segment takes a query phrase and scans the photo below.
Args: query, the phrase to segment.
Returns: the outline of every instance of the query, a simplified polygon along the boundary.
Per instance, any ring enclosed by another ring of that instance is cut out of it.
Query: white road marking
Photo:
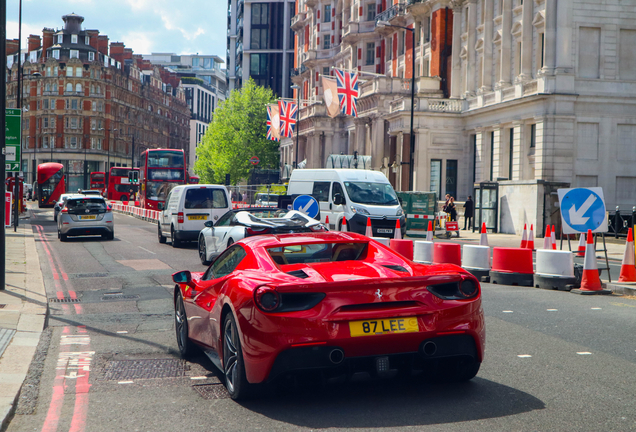
[[[545,311],[551,311],[549,312],[558,311],[558,309],[557,309],[548,309]]]
[[[119,381],[118,384],[130,384],[134,383],[134,381]]]
[[[191,377],[191,380],[204,380],[208,378],[205,376],[197,376],[195,377]]]
[[[156,253],[149,250],[143,247],[139,246],[138,247],[152,254],[156,254]]]
[[[524,355],[518,355],[519,358],[530,358],[533,356],[526,354],[522,354]]]
[[[118,331],[115,333],[120,334],[126,334],[129,332],[127,331]]]
[[[589,352],[577,352],[578,355],[590,355],[593,353]]]
[[[602,308],[598,307],[592,307],[591,310],[602,310]]]
[[[501,312],[505,313],[513,313],[513,311],[511,310],[505,310]]]

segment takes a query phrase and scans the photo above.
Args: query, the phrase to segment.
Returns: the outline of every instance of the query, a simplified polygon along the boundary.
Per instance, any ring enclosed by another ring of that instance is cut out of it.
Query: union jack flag
[[[272,106],[267,106],[267,139],[273,140],[275,141],[279,141],[279,138],[277,136],[276,131],[272,124],[272,119],[274,115],[272,112]]]
[[[340,105],[340,108],[343,114],[357,117],[357,98],[359,97],[358,84],[358,74],[354,72],[350,73],[341,70],[335,69],[335,74],[337,81],[337,88]]]
[[[283,101],[278,101],[279,106],[280,124],[280,135],[284,137],[292,137],[293,135],[296,122],[296,116],[298,111],[296,103]]]

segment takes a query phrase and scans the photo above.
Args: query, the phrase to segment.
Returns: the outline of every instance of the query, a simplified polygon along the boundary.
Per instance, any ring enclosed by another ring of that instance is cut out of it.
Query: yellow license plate
[[[79,219],[82,220],[95,220],[96,218],[96,216],[94,215],[87,215],[83,216],[79,216]]]
[[[188,216],[188,220],[207,220],[207,216],[203,215],[196,215],[192,216]]]
[[[351,337],[399,333],[416,332],[420,331],[416,317],[405,317],[403,318],[395,318],[372,320],[353,321],[349,323]]]

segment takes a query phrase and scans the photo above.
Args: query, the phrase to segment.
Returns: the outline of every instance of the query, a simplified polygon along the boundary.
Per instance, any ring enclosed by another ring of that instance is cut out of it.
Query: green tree
[[[274,96],[271,90],[256,85],[251,78],[241,89],[232,91],[228,99],[219,106],[215,111],[213,120],[197,149],[198,158],[194,168],[202,183],[224,183],[226,174],[230,174],[231,183],[235,184],[248,178],[250,170],[253,166],[248,160],[255,155],[260,159],[259,168],[275,169],[279,167],[279,151],[278,142],[266,139],[266,104],[274,102]]]

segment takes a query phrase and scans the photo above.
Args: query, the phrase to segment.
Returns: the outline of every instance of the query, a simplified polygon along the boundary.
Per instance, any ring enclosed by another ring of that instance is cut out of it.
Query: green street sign
[[[21,109],[6,109],[5,143],[5,170],[8,172],[19,172],[21,163]]]

